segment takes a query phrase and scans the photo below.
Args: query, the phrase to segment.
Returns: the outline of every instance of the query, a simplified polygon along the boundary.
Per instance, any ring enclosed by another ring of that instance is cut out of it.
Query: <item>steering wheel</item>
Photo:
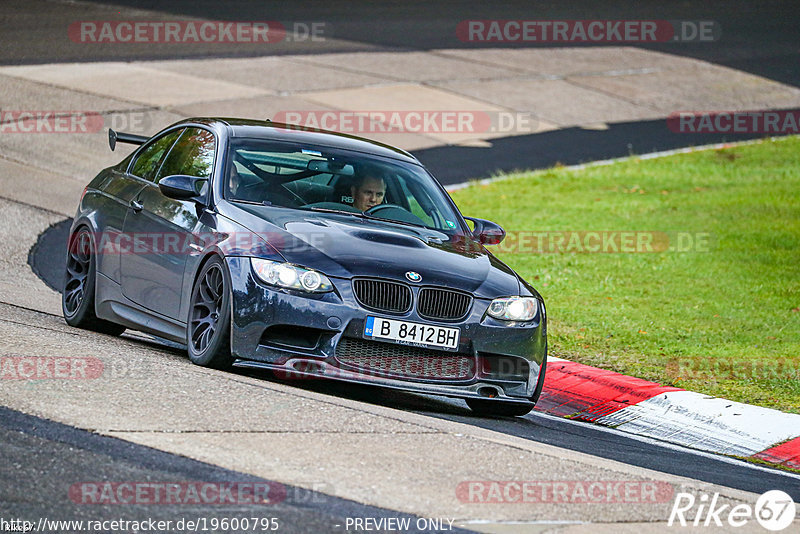
[[[386,203],[384,204],[379,204],[372,207],[364,211],[364,213],[371,215],[376,213],[380,211],[392,208],[399,209],[405,212],[408,212],[405,208],[399,205]]]
[[[394,204],[379,204],[363,212],[369,215],[375,215],[385,219],[409,223],[421,226],[425,226],[425,222],[402,206]],[[384,212],[382,216],[377,214]]]

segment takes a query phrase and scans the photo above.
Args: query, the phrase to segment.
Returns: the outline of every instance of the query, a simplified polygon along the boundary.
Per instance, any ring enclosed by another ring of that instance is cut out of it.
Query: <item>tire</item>
[[[526,415],[536,406],[532,403],[522,402],[507,402],[484,399],[467,398],[466,402],[470,409],[478,415],[485,416],[504,416],[509,417]]]
[[[527,414],[534,408],[536,403],[540,397],[543,387],[546,370],[547,361],[546,356],[540,369],[539,379],[533,395],[530,402],[504,402],[491,400],[468,398],[466,402],[470,409],[478,415],[487,416],[523,416]]]
[[[97,318],[95,311],[96,271],[95,249],[90,230],[86,227],[81,227],[71,238],[68,243],[67,262],[64,285],[62,292],[62,312],[66,322],[71,326],[115,336],[121,335],[127,328],[118,324]]]
[[[203,265],[196,279],[192,290],[187,325],[187,347],[190,360],[197,365],[219,369],[229,369],[233,361],[230,350],[231,304],[231,280],[225,263],[219,256],[214,256]]]

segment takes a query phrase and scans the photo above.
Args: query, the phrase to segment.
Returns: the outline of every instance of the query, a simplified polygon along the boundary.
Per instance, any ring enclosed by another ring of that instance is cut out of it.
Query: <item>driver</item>
[[[241,184],[242,179],[235,165],[231,166],[231,171],[229,177],[228,185],[231,197],[232,198],[237,198],[237,193]]]
[[[375,173],[365,173],[360,178],[351,188],[351,193],[353,200],[353,207],[361,211],[366,211],[375,206],[383,202],[385,195],[386,187],[385,180],[380,176]]]
[[[269,194],[267,186],[262,182],[247,184],[245,179],[234,164],[231,168],[228,184],[231,199],[248,201],[253,202],[263,202],[268,198]]]

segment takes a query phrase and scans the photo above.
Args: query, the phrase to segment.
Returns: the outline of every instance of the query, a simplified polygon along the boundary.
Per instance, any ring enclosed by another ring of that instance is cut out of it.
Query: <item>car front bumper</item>
[[[246,257],[228,257],[232,286],[232,316],[231,347],[236,367],[271,369],[280,377],[301,379],[324,378],[368,384],[414,392],[463,398],[494,398],[501,401],[531,401],[535,395],[546,356],[546,331],[543,305],[534,321],[516,323],[497,320],[485,314],[490,300],[475,298],[467,317],[456,322],[427,320],[417,315],[415,306],[407,313],[399,315],[376,312],[361,307],[354,296],[350,280],[330,278],[337,290],[323,294],[303,294],[266,285],[257,280]],[[368,315],[460,329],[458,350],[450,351],[414,347],[364,338],[364,324]]]

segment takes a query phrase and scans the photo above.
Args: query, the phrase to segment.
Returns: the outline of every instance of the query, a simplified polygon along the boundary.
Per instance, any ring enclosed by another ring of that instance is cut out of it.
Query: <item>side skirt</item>
[[[186,342],[186,324],[182,322],[160,315],[136,304],[128,299],[122,294],[121,286],[101,273],[98,273],[96,279],[95,309],[97,317],[126,326],[128,328],[145,332],[182,344]]]

